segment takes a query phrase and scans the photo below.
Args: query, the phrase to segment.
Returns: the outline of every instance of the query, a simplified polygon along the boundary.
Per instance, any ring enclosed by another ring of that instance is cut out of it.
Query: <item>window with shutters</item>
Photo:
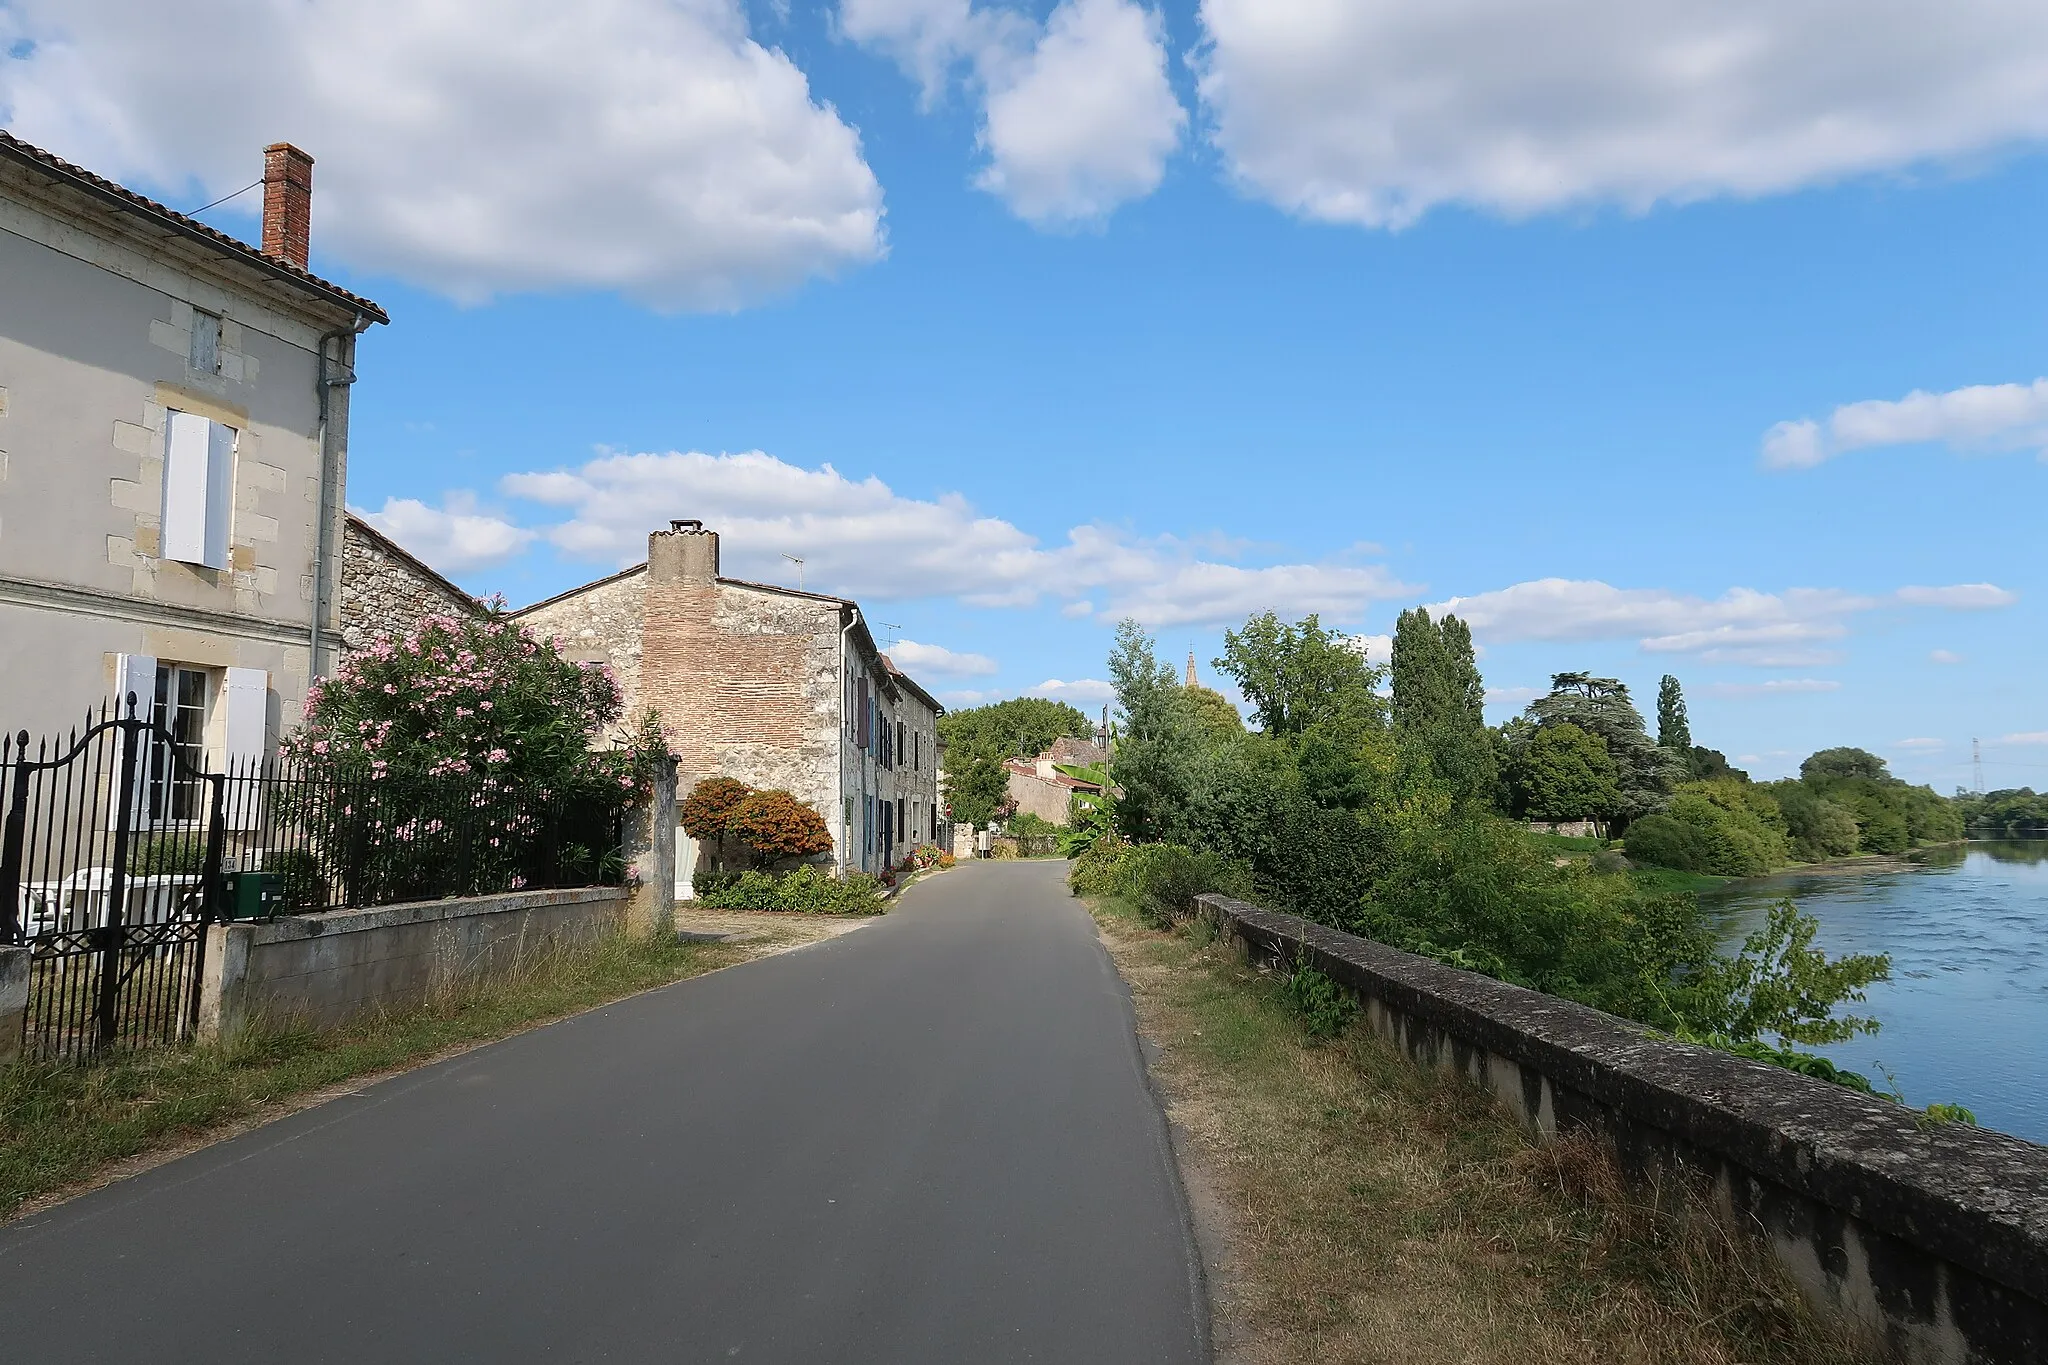
[[[220,569],[228,568],[237,434],[234,428],[195,414],[173,410],[167,413],[160,544],[160,557]]]

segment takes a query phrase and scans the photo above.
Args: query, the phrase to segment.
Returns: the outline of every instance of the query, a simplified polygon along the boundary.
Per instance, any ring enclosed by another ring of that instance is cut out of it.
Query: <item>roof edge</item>
[[[244,242],[18,138],[0,128],[0,154],[36,172],[66,184],[121,211],[143,218],[277,279],[380,324],[390,324],[389,315],[380,305],[310,273],[277,259]]]

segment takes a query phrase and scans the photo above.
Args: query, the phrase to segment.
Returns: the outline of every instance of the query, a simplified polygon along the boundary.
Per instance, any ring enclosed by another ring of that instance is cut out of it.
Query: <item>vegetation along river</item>
[[[1882,1020],[1880,1032],[1816,1050],[1889,1090],[1887,1072],[1908,1103],[1955,1102],[1971,1108],[1982,1125],[2048,1144],[2048,841],[1973,841],[1965,846],[1927,850],[1911,863],[1782,874],[1737,882],[1702,897],[1721,914],[1732,945],[1761,923],[1769,907],[1787,895],[1821,924],[1815,943],[1830,952],[1890,953],[1893,977],[1870,988],[1866,1005],[1844,1008]]]

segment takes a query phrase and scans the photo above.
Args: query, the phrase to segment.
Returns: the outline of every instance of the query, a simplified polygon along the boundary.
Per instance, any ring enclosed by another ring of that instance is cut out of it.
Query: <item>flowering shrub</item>
[[[621,693],[609,669],[573,663],[495,611],[482,619],[432,617],[403,637],[379,642],[309,689],[306,720],[281,748],[303,782],[282,787],[272,816],[306,828],[321,859],[336,876],[371,879],[353,897],[514,889],[542,878],[594,879],[617,852],[617,814],[647,793],[649,777],[640,752],[659,737],[642,736],[627,747],[593,752],[590,743],[620,719]]]
[[[287,752],[340,776],[383,781],[430,777],[472,778],[483,791],[521,785],[564,795],[601,786],[632,792],[642,781],[629,750],[591,751],[591,742],[620,720],[621,696],[616,679],[606,667],[563,660],[551,642],[538,641],[501,614],[478,619],[432,617],[404,638],[383,640],[347,660],[333,676],[310,687],[305,724],[286,741]]]

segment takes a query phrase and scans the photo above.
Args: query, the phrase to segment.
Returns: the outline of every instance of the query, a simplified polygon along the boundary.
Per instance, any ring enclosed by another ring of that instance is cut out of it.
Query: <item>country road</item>
[[[1054,863],[968,864],[909,891],[893,914],[855,933],[664,988],[403,1074],[0,1229],[0,1336],[8,1362],[669,1362],[931,1365],[1191,1365],[1205,1358],[1205,1307],[1164,1122],[1147,1084],[1125,992]]]

